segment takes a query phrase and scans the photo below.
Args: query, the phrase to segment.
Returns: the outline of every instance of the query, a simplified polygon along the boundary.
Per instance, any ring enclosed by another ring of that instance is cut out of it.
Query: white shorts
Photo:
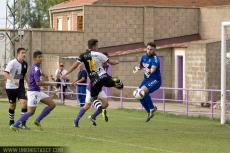
[[[40,101],[41,100],[45,98],[50,97],[48,95],[42,92],[36,91],[27,91],[27,95],[28,101],[27,100],[28,107],[37,107],[37,106]]]
[[[87,104],[92,104],[91,98],[91,94],[89,90],[86,89],[86,97],[85,102],[89,103]],[[98,99],[108,98],[107,97],[107,96],[103,90],[99,92]]]

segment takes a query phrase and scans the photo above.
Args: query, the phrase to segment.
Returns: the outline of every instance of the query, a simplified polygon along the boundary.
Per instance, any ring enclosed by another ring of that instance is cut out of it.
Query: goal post
[[[227,41],[226,43],[227,39],[227,26],[230,26],[230,22],[222,22],[221,31],[221,124],[225,124],[226,122],[226,57]]]

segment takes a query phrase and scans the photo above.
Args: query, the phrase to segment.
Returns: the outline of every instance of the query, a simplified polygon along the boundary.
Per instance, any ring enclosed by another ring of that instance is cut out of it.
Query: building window
[[[57,28],[58,30],[62,30],[62,19],[57,19]]]
[[[77,16],[77,31],[83,31],[83,16]]]
[[[70,22],[70,18],[67,18],[68,26],[68,31],[72,30],[71,29],[70,26],[71,28]]]

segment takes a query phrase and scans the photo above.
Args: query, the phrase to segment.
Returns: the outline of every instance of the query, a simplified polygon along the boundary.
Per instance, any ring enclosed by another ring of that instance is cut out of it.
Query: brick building
[[[60,30],[48,29],[44,30],[36,29],[30,29],[31,39],[31,50],[42,50],[44,54],[55,55],[59,55],[59,59],[55,57],[51,60],[51,56],[45,56],[49,58],[43,66],[45,76],[49,76],[55,72],[55,66],[58,61],[63,62],[68,69],[76,60],[69,60],[61,58],[64,56],[77,56],[84,52],[87,47],[87,41],[92,38],[98,38],[100,50],[105,50],[110,51],[111,59],[117,59],[121,60],[119,66],[114,66],[111,71],[112,75],[120,75],[126,86],[135,86],[139,85],[144,75],[140,72],[133,75],[132,72],[133,66],[136,65],[140,58],[145,52],[145,44],[150,41],[154,41],[158,44],[157,53],[161,58],[163,83],[163,87],[179,87],[179,74],[182,74],[183,88],[210,89],[220,89],[220,48],[221,22],[230,20],[230,6],[212,6],[199,8],[197,7],[172,6],[132,5],[119,5],[89,4],[94,2],[90,2],[86,5],[79,4],[79,6],[71,8],[61,8],[63,9],[83,9],[76,14],[83,17],[82,31],[72,30]],[[188,100],[206,101],[210,99],[210,93],[202,93],[191,92]],[[179,98],[179,93],[175,91],[166,90],[166,98]],[[128,97],[132,97],[132,89],[124,89],[124,96]],[[116,90],[112,89],[111,93],[115,96],[121,94]],[[76,76],[77,72],[70,75],[72,81]],[[53,9],[52,12],[55,17],[55,11],[61,13],[59,9]],[[179,62],[183,67],[182,72],[179,71]],[[58,16],[64,20],[65,15],[59,15]],[[66,10],[65,13],[69,12]]]
[[[57,30],[81,31],[83,31],[84,18],[83,11],[84,5],[99,5],[110,6],[119,5],[150,6],[171,6],[178,7],[176,6],[187,7],[200,7],[211,6],[226,5],[230,5],[230,1],[228,0],[217,1],[217,0],[186,0],[155,0],[69,0],[57,5],[50,7],[50,16],[52,13],[52,22],[51,27]]]

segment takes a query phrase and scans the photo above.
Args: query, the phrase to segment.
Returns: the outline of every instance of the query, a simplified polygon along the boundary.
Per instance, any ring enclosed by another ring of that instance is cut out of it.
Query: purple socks
[[[46,106],[36,120],[38,122],[39,122],[50,113],[53,109],[52,107],[48,106],[47,107]]]
[[[27,120],[28,120],[28,119],[32,114],[29,112],[27,112],[22,115],[21,116],[13,125],[15,127],[16,127]]]
[[[79,112],[75,120],[73,121],[75,122],[79,122],[80,118],[85,114],[86,110],[82,107]]]
[[[95,120],[95,119],[101,112],[97,109],[91,116],[91,118]],[[102,107],[101,105],[102,109],[104,109],[103,105]]]

